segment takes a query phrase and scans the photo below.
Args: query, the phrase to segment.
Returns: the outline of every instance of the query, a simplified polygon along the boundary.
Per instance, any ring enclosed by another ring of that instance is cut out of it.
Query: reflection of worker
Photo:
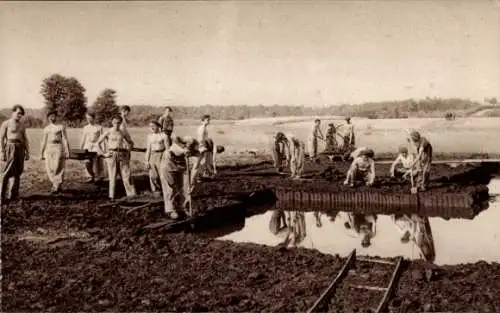
[[[372,214],[368,215],[358,214],[360,213],[343,212],[338,213],[344,220],[344,226],[347,231],[352,235],[357,237],[362,236],[361,245],[365,248],[371,246],[371,240],[376,234],[376,224],[377,216]]]
[[[288,166],[288,157],[289,159],[288,152],[289,150],[288,145],[288,141],[285,135],[281,132],[277,132],[277,133],[273,135],[273,139],[271,143],[271,148],[273,160],[273,165],[280,174],[282,172],[284,167]]]
[[[417,155],[412,167],[416,169],[417,175],[417,179],[416,183],[418,190],[425,191],[428,187],[433,150],[432,146],[426,138],[422,137],[418,131],[414,130],[410,132],[410,139],[412,143],[413,143],[417,150]]]
[[[398,229],[402,233],[401,242],[403,243],[407,243],[411,241],[419,248],[419,256],[429,262],[434,262],[435,258],[435,249],[432,232],[428,218],[422,218],[415,214],[410,215],[394,216],[392,217]]]
[[[305,238],[307,234],[306,233],[305,216],[303,212],[291,211],[284,212],[283,210],[275,210],[272,215],[269,225],[270,232],[284,240],[278,245],[287,247],[290,246],[295,247],[302,242]]]
[[[406,179],[411,171],[414,160],[414,156],[408,152],[408,148],[403,146],[399,147],[399,153],[397,157],[393,163],[391,167],[390,172],[391,177],[396,177]]]
[[[368,186],[373,185],[375,178],[375,163],[373,159],[374,155],[374,151],[371,149],[358,149],[356,154],[353,153],[354,158],[348,171],[346,177],[344,184],[353,187],[360,181],[364,183]]]
[[[310,142],[311,145],[310,150],[310,158],[313,158],[317,156],[318,148],[318,140],[324,140],[324,137],[320,127],[321,123],[321,119],[316,119],[313,127]]]

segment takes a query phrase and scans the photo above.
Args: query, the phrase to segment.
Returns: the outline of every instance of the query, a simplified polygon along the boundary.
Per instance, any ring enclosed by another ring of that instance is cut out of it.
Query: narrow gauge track
[[[334,279],[309,310],[308,313],[317,312],[326,312],[330,311],[330,301],[335,294],[335,291],[346,277],[352,272],[356,275],[358,274],[354,271],[350,271],[357,268],[357,264],[361,262],[365,262],[384,265],[393,265],[394,267],[392,274],[387,286],[385,287],[370,286],[353,284],[345,286],[351,291],[353,291],[353,300],[356,296],[355,290],[363,289],[365,290],[383,292],[383,296],[378,304],[377,308],[365,308],[367,309],[371,309],[375,312],[385,312],[387,308],[387,305],[393,293],[402,270],[403,259],[402,257],[398,257],[395,262],[370,258],[356,257],[356,250],[354,249],[349,255],[346,260],[340,271]]]

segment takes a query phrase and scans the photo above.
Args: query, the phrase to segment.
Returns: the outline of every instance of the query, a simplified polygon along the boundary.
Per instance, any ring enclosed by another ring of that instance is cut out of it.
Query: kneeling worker
[[[373,159],[374,155],[374,151],[371,149],[365,149],[354,151],[358,153],[353,153],[354,159],[347,173],[346,178],[343,185],[348,185],[354,187],[358,181],[362,181],[368,186],[373,185],[375,178],[375,163]]]
[[[160,177],[163,193],[164,205],[164,209],[167,216],[173,219],[178,219],[181,215],[186,216],[186,206],[189,200],[192,189],[185,186],[189,181],[188,157],[195,155],[199,155],[199,142],[193,138],[189,137],[182,138],[176,137],[173,141],[172,145],[165,151],[160,168]]]
[[[391,177],[394,177],[406,179],[411,175],[412,167],[414,160],[413,155],[408,153],[408,148],[401,146],[399,149],[399,154],[393,163],[391,167],[390,172]]]

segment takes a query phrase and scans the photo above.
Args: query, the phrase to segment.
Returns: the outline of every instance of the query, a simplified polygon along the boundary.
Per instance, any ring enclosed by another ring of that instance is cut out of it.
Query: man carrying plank
[[[433,148],[429,141],[425,138],[416,130],[412,130],[410,133],[410,140],[415,146],[417,151],[417,155],[413,163],[411,168],[416,170],[417,177],[416,182],[416,187],[421,191],[425,191],[428,187],[430,172],[432,161]]]
[[[107,160],[109,184],[109,196],[110,200],[115,200],[115,189],[118,171],[119,171],[124,185],[127,197],[132,197],[136,196],[136,190],[131,178],[130,163],[130,150],[124,148],[125,143],[132,148],[133,142],[128,133],[121,128],[121,124],[123,120],[119,115],[112,118],[112,128],[103,134],[96,144],[100,147],[102,143],[107,142],[107,151],[105,154],[101,149],[100,154],[104,155]]]
[[[24,161],[30,159],[29,144],[25,127],[21,121],[22,117],[26,114],[23,107],[19,105],[15,105],[12,109],[12,114],[11,118],[3,122],[0,128],[0,159],[5,162],[2,171],[2,175],[0,183],[0,202],[7,200],[16,200],[19,196],[20,178],[24,169]]]
[[[354,159],[351,164],[346,176],[346,180],[344,181],[344,185],[348,185],[354,187],[358,181],[362,181],[368,186],[372,186],[374,182],[375,178],[375,163],[373,159],[374,155],[374,151],[371,149],[363,148],[359,148],[351,154]]]
[[[88,124],[83,127],[81,140],[80,144],[80,148],[92,152],[98,153],[102,150],[97,144],[97,142],[102,135],[104,134],[104,130],[102,126],[95,123],[96,118],[95,113],[91,112],[86,113],[86,117]],[[104,174],[104,167],[102,155],[97,154],[96,156],[85,160],[84,163],[86,174],[88,178],[87,182],[102,181]]]
[[[52,111],[47,114],[47,118],[50,124],[44,128],[40,155],[42,160],[45,160],[46,169],[49,179],[53,186],[51,192],[55,193],[59,192],[64,179],[65,159],[69,157],[70,149],[65,126],[62,124],[56,124],[57,112]]]
[[[186,216],[186,205],[191,205],[190,200],[190,195],[193,189],[189,184],[189,178],[188,157],[195,155],[199,155],[199,145],[198,141],[191,137],[179,138],[181,137],[175,137],[171,146],[166,150],[160,166],[160,176],[163,193],[164,205],[164,210],[167,216],[172,219],[178,219]]]

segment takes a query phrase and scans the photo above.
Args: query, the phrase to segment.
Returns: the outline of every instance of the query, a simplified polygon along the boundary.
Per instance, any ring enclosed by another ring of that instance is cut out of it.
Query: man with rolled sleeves
[[[163,193],[164,205],[164,210],[167,216],[173,220],[186,216],[186,206],[190,200],[189,198],[193,188],[188,188],[189,177],[188,160],[189,156],[199,155],[199,144],[197,140],[191,137],[175,137],[171,146],[165,152],[160,168],[160,176]]]
[[[12,114],[11,118],[3,122],[0,128],[0,159],[4,162],[2,170],[2,174],[0,184],[0,203],[10,200],[17,200],[19,196],[20,178],[24,169],[24,161],[29,160],[30,156],[28,139],[26,135],[26,130],[21,120],[25,113],[24,108],[20,105],[15,105],[12,109]]]
[[[428,140],[415,130],[410,131],[410,140],[416,148],[417,151],[417,155],[411,167],[416,169],[416,187],[421,191],[425,191],[428,187],[430,175],[430,171],[432,162],[433,150],[432,146]]]

